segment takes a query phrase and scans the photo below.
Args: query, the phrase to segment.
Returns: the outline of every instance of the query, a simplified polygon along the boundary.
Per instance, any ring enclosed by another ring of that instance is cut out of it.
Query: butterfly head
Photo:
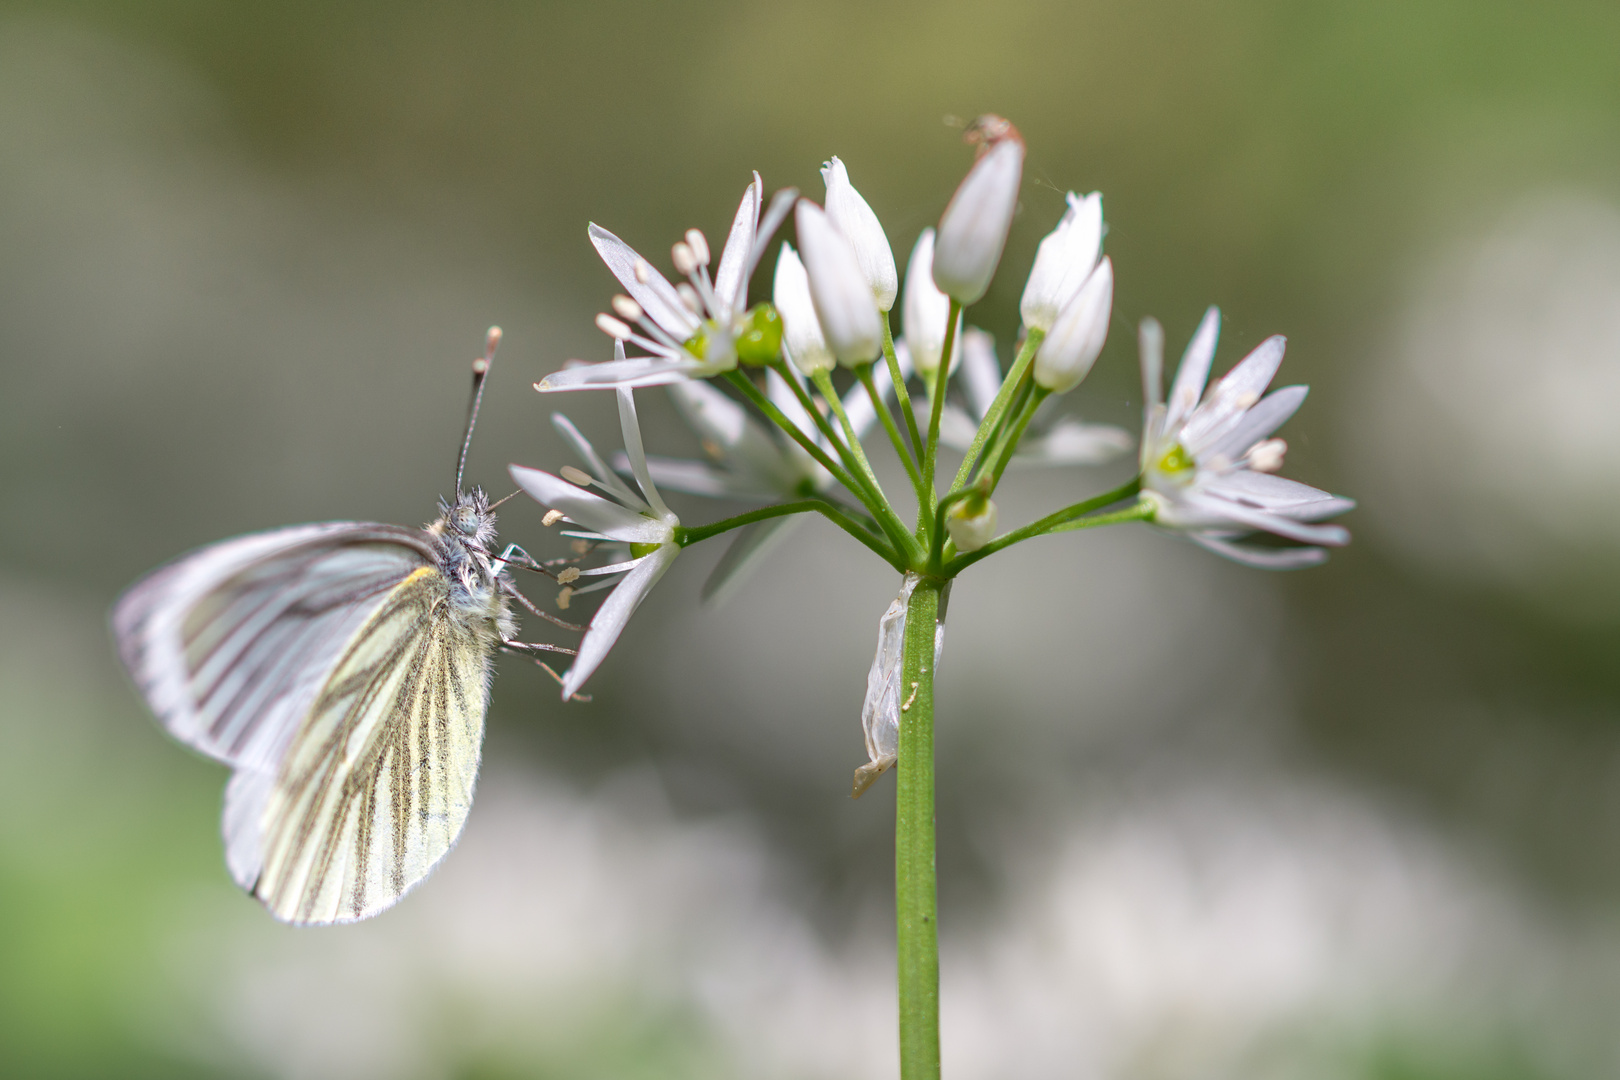
[[[447,535],[463,540],[478,548],[487,549],[495,540],[495,516],[486,493],[480,487],[474,487],[457,495],[454,504],[441,503],[441,515],[446,527]]]

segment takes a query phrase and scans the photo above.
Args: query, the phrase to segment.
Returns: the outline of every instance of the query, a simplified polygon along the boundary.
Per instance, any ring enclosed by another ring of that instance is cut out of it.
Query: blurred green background
[[[1066,408],[1133,428],[1140,405],[1131,327],[1151,312],[1179,350],[1209,302],[1227,316],[1217,371],[1274,331],[1291,341],[1281,380],[1314,386],[1289,428],[1289,476],[1359,498],[1354,544],[1318,571],[1262,576],[1140,527],[1042,540],[970,573],[953,595],[939,724],[945,1055],[953,1076],[1490,1080],[1620,1076],[1620,424],[1620,7],[1603,3],[956,3],[234,4],[0,4],[0,857],[0,1073],[46,1077],[892,1077],[891,786],[850,802],[864,677],[893,576],[830,527],[809,523],[730,607],[700,611],[697,591],[717,552],[694,549],[655,592],[593,684],[594,703],[563,708],[543,672],[502,661],[478,800],[464,842],[423,889],[371,924],[323,932],[279,927],[228,882],[216,830],[223,771],[165,740],[116,669],[103,619],[119,589],[179,551],[250,529],[333,518],[419,523],[449,485],[469,361],[491,322],[507,330],[469,471],[502,492],[508,460],[553,468],[566,458],[545,417],[560,404],[601,445],[617,437],[606,398],[539,399],[528,386],[569,358],[606,356],[591,319],[615,289],[584,236],[594,219],[657,259],[687,226],[721,236],[751,171],[819,197],[818,164],[836,152],[885,224],[900,261],[942,208],[970,159],[948,117],[1010,116],[1029,142],[1022,206],[996,286],[970,319],[1011,343],[1024,270],[1069,190],[1103,191],[1119,285],[1109,347]],[[1001,515],[1012,524],[1109,486],[1119,468],[1014,476]],[[640,394],[652,450],[690,454],[694,444],[657,391]],[[502,535],[541,548],[540,510],[513,502]]]

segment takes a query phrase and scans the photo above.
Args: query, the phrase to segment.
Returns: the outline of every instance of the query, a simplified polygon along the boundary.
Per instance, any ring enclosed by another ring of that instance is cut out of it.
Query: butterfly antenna
[[[461,496],[464,470],[488,372],[496,351],[502,338],[502,330],[497,326],[491,326],[486,335],[486,347],[484,355],[474,361],[472,367],[473,387],[464,437],[457,465],[455,489],[458,501]]]

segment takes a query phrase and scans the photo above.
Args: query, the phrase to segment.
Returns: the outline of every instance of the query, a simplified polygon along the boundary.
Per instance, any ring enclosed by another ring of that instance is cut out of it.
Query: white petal
[[[798,196],[797,189],[791,187],[779,190],[775,193],[756,233],[754,243],[744,268],[743,275],[745,279],[751,276],[754,269],[777,230],[793,208]]]
[[[1167,402],[1166,433],[1175,433],[1191,414],[1202,395],[1206,383],[1218,340],[1220,317],[1218,307],[1211,306],[1207,311],[1184,355]]]
[[[680,548],[672,543],[667,543],[640,560],[597,609],[581,642],[574,662],[563,678],[562,697],[565,702],[572,697],[608,655],[635,610],[680,552]]]
[[[1229,559],[1255,568],[1275,570],[1300,569],[1319,565],[1326,561],[1328,554],[1325,549],[1318,547],[1284,547],[1276,548],[1237,544],[1208,533],[1191,533],[1189,538],[1204,548]]]
[[[648,470],[654,482],[662,489],[714,498],[735,499],[743,501],[766,500],[776,497],[777,492],[758,483],[755,478],[723,470],[701,461],[650,456],[647,460]],[[628,457],[622,457],[623,466],[628,472]]]
[[[917,373],[926,379],[937,372],[943,347],[950,307],[950,298],[936,286],[932,272],[935,247],[935,235],[932,229],[925,229],[919,237],[908,261],[902,312],[902,322],[907,350]],[[951,371],[960,362],[962,335],[958,332],[951,362]]]
[[[1093,193],[1083,199],[1071,191],[1067,197],[1069,208],[1056,228],[1041,241],[1020,305],[1020,312],[1026,327],[1050,330],[1058,315],[1091,274],[1099,255],[1102,235],[1101,194]]]
[[[1026,439],[1011,462],[1015,465],[1096,465],[1112,460],[1129,451],[1135,443],[1132,436],[1123,429],[1109,425],[1087,424],[1066,416],[1053,425],[1044,436],[1034,440]]]
[[[1198,407],[1187,421],[1181,435],[1182,444],[1196,454],[1196,447],[1213,441],[1233,425],[1243,413],[1255,405],[1274,376],[1283,358],[1286,342],[1282,336],[1274,335],[1263,342],[1211,388],[1204,403]]]
[[[512,478],[525,492],[546,507],[562,511],[569,520],[618,541],[630,543],[665,543],[671,539],[670,524],[638,513],[589,492],[541,470],[511,464],[509,471]]]
[[[759,218],[763,197],[763,185],[759,175],[756,171],[742,198],[715,273],[714,290],[719,299],[730,306],[733,312],[740,312],[746,307],[748,279],[745,270],[758,228]]]
[[[1250,529],[1269,532],[1304,543],[1341,546],[1349,542],[1349,532],[1341,526],[1303,524],[1292,518],[1279,513],[1265,511],[1223,499],[1201,496],[1194,500],[1186,500],[1194,506],[1194,512],[1204,517],[1212,525],[1218,525],[1225,521],[1245,526]]]
[[[569,443],[579,457],[584,460],[589,470],[605,488],[627,505],[639,512],[651,508],[638,494],[637,496],[596,453],[594,449],[567,417],[560,413],[553,413],[552,418],[553,426]]]
[[[1050,332],[1041,343],[1034,365],[1034,379],[1037,384],[1055,393],[1065,393],[1077,386],[1089,373],[1105,343],[1110,321],[1114,282],[1111,260],[1105,257],[1078,292],[1059,314]]]
[[[623,440],[632,473],[640,486],[653,512],[673,524],[677,520],[662,499],[648,471],[632,390],[627,388],[620,388],[617,393]]]
[[[651,318],[678,341],[685,341],[698,329],[699,321],[685,305],[667,279],[614,234],[591,223],[588,230],[591,241],[608,267],[632,298],[636,300]],[[646,283],[639,282],[635,273],[638,262],[645,266],[648,278]]]
[[[1231,461],[1237,461],[1256,443],[1268,436],[1293,416],[1306,399],[1308,388],[1301,385],[1282,388],[1272,393],[1239,417],[1223,432],[1212,432],[1204,445],[1188,442],[1187,449],[1200,459],[1222,456]]]
[[[996,356],[993,336],[977,327],[967,327],[964,331],[960,377],[976,418],[983,420],[1001,387],[1003,376]]]
[[[661,357],[648,356],[595,363],[584,363],[552,373],[536,384],[536,389],[544,393],[597,389],[638,388],[670,384],[688,379],[703,366],[699,361],[671,361]]]

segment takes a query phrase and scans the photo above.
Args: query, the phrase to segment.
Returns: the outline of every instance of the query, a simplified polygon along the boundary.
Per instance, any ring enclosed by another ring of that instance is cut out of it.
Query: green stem
[[[1044,331],[1030,328],[1012,366],[978,429],[954,480],[952,491],[965,486],[985,442],[998,427],[1014,392],[1034,358],[1044,337]]]
[[[895,390],[897,403],[906,420],[907,429],[911,444],[913,461],[921,463],[923,452],[921,437],[905,379],[900,368],[887,312],[882,315],[884,337],[883,351]],[[921,490],[919,486],[919,501],[921,501]]]
[[[725,373],[724,377],[741,391],[747,399],[768,418],[791,437],[842,485],[863,502],[869,511],[873,511],[873,507],[866,502],[865,494],[844,469],[838,464],[808,435],[782,413],[780,409],[763,394],[743,372],[735,370]]]
[[[948,385],[950,362],[955,346],[956,328],[962,312],[962,304],[953,298],[950,303],[946,331],[931,394],[930,420],[927,435],[925,455],[922,462],[924,490],[928,503],[920,515],[931,530],[932,517],[937,505],[935,479],[939,432],[944,401]]]
[[[944,576],[952,578],[977,561],[1014,544],[1047,533],[1149,519],[1154,511],[1149,504],[1139,502],[1110,514],[1086,515],[1136,496],[1140,490],[1140,477],[1136,477],[1117,489],[1059,510],[1030,524],[996,539],[976,551],[960,555],[948,562],[942,569]]]
[[[940,1073],[938,1008],[939,1000],[933,744],[935,632],[943,581],[923,577],[912,592],[906,616],[897,774],[896,819],[896,898],[901,1080],[938,1080]]]
[[[843,407],[842,400],[832,382],[828,370],[819,370],[812,376],[814,384],[821,393],[836,416],[843,431],[854,468],[870,485],[873,491],[887,503],[886,499],[866,457],[862,444]]]
[[[911,454],[907,449],[889,408],[876,389],[872,363],[855,367],[856,375],[863,385],[877,415],[888,434],[898,456],[905,468],[919,502],[923,500],[923,489],[920,475]]]
[[[999,483],[999,480],[1015,454],[1020,441],[1036,412],[1051,392],[1043,387],[1035,387],[1004,442],[999,456],[989,477],[989,487],[992,492]]]

